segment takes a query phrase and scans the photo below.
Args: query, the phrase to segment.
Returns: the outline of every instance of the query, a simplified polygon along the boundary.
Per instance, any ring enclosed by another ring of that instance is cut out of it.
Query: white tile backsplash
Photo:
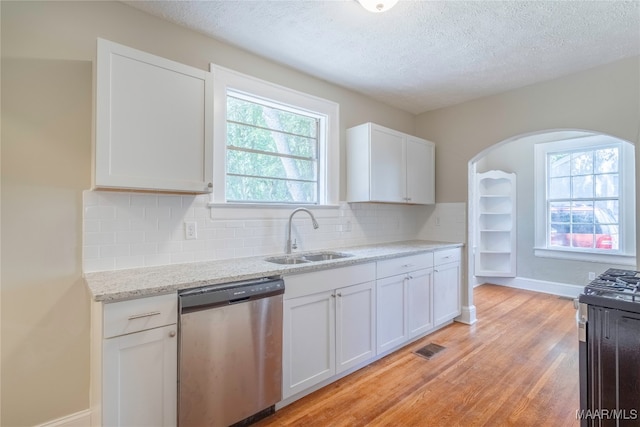
[[[419,234],[421,239],[434,240],[438,241],[467,243],[467,214],[466,203],[439,203],[433,206],[426,207],[425,210],[422,227]]]
[[[89,272],[190,262],[279,254],[284,252],[288,218],[292,209],[272,209],[215,207],[209,208],[209,195],[184,195],[146,194],[122,192],[85,191],[84,196],[84,271]],[[438,206],[441,224],[435,228],[430,212],[435,208],[386,204],[350,204],[342,202],[338,207],[312,209],[321,227],[314,230],[307,215],[303,213],[297,214],[293,221],[292,236],[298,243],[298,252],[405,240],[422,239],[453,241],[465,241],[465,204],[442,204],[456,206]],[[184,221],[197,221],[198,239],[186,240],[184,234]]]

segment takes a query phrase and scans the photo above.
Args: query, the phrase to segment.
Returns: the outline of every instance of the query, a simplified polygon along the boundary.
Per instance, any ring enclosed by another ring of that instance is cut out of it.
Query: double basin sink
[[[345,258],[353,256],[354,255],[337,252],[317,252],[319,253],[314,253],[295,255],[289,255],[265,258],[265,261],[278,264],[290,265],[333,260]]]

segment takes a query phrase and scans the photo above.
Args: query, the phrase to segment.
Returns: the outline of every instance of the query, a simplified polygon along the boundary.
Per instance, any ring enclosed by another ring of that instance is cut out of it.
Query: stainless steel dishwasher
[[[180,292],[179,297],[179,338],[178,423],[179,427],[247,425],[273,413],[275,403],[282,399],[282,324],[284,283],[282,279],[265,278],[256,280],[204,287]]]

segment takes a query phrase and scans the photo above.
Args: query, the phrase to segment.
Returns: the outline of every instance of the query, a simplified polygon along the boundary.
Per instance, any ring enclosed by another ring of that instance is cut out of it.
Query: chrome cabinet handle
[[[176,336],[176,332],[173,330],[172,329],[169,333],[169,337],[173,337],[172,338]]]
[[[342,297],[342,294],[341,293],[337,293],[338,298],[339,297]]]
[[[159,311],[155,311],[153,312],[146,313],[135,315],[130,316],[129,315],[128,320],[133,320],[141,318],[154,316],[159,315],[162,313]]]
[[[337,296],[335,294],[331,294],[331,297],[334,298]]]
[[[401,266],[404,268],[407,268],[415,266],[412,264],[405,264]]]

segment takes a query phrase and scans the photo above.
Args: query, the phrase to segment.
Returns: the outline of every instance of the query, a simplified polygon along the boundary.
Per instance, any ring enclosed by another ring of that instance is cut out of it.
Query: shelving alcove
[[[475,208],[476,218],[475,276],[488,277],[516,277],[516,174],[497,170],[490,171],[476,174],[476,210]]]

